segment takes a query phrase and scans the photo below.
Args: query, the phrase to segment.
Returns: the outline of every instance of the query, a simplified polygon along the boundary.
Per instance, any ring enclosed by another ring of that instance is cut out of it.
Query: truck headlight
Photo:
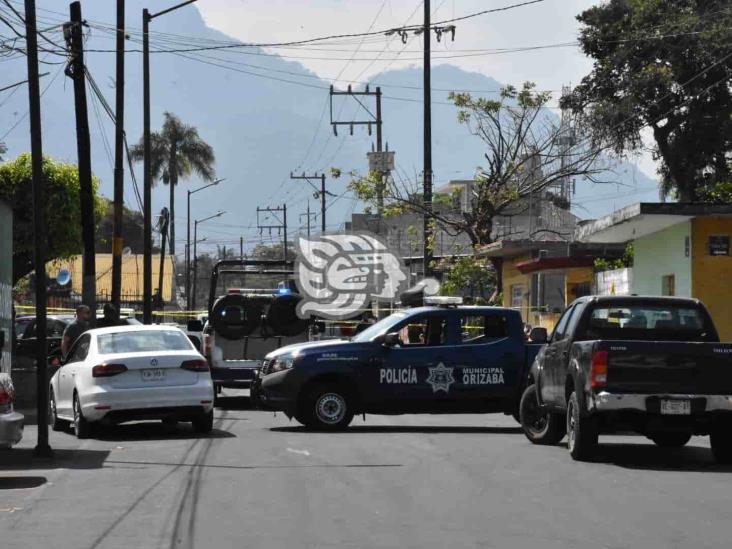
[[[278,358],[274,360],[268,373],[273,373],[283,371],[290,369],[294,366],[294,359],[290,358]]]

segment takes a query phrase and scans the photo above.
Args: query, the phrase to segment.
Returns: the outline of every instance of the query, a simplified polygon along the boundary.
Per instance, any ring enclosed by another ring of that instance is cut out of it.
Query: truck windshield
[[[716,335],[707,318],[700,309],[675,305],[638,305],[632,304],[620,305],[600,305],[593,309],[588,319],[581,338],[586,340],[599,339],[630,339],[676,341],[717,341]]]
[[[405,313],[394,313],[369,327],[352,338],[352,341],[359,342],[366,342],[383,333],[388,333],[391,328],[403,320],[408,315]]]

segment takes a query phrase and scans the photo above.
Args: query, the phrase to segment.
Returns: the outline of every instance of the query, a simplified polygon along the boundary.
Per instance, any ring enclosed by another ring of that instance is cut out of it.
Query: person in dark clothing
[[[119,315],[114,305],[110,303],[106,303],[103,308],[103,318],[98,320],[97,325],[98,328],[111,327],[120,325]]]
[[[89,320],[91,313],[90,308],[85,305],[80,305],[76,307],[76,319],[68,325],[64,331],[61,343],[61,349],[64,356],[66,356],[70,348],[77,338],[89,329]]]

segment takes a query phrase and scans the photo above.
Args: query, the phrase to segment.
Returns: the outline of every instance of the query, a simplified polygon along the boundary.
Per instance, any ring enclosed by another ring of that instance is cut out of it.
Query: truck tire
[[[667,432],[659,432],[650,434],[649,437],[657,446],[668,448],[677,448],[682,447],[688,443],[691,438],[691,433],[680,431],[671,431]]]
[[[301,403],[298,412],[295,416],[298,421],[306,427],[313,430],[336,431],[346,429],[352,420],[354,413],[352,405],[353,400],[350,395],[349,391],[340,385],[332,384],[316,385],[306,394]]]
[[[566,423],[561,413],[550,412],[541,410],[538,403],[536,384],[531,384],[525,390],[521,399],[519,412],[521,424],[526,437],[534,444],[547,445],[554,445],[559,443],[565,436]]]
[[[263,309],[261,303],[247,296],[239,294],[229,294],[218,299],[212,309],[210,321],[217,336],[230,340],[238,340],[251,334],[260,325]]]
[[[567,422],[568,448],[571,456],[574,460],[581,461],[588,461],[595,455],[598,443],[598,430],[595,418],[586,415],[582,415],[577,393],[574,390],[571,394],[567,404]]]
[[[710,433],[710,439],[711,449],[715,459],[718,463],[727,465],[732,464],[732,438],[730,435],[730,429],[716,428]]]
[[[274,335],[279,335],[289,337],[297,336],[305,332],[308,327],[308,321],[298,317],[296,312],[298,303],[303,299],[299,294],[284,294],[274,298],[267,312],[266,318],[267,328]]]

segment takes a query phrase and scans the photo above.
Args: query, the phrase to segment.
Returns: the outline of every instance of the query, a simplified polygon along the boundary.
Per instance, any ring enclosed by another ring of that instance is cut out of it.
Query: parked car
[[[22,331],[16,331],[16,344],[13,357],[13,369],[29,369],[35,367],[37,337],[35,316],[24,316],[16,318],[16,330],[20,327],[24,327]],[[60,349],[62,336],[65,329],[74,319],[74,315],[47,315],[46,336],[49,355],[53,355]],[[120,325],[142,325],[139,321],[132,317],[120,316]],[[102,319],[101,314],[97,317]]]
[[[662,447],[681,447],[694,435],[710,435],[712,453],[719,462],[732,464],[732,344],[722,344],[708,311],[699,300],[676,298],[617,296],[600,297],[588,296],[574,301],[560,318],[549,343],[539,354],[529,373],[529,382],[521,402],[522,425],[528,439],[535,444],[556,444],[568,433],[568,446],[571,456],[576,460],[590,459],[596,451],[599,434],[631,430],[646,436]]]
[[[14,411],[15,392],[11,378],[7,373],[0,373],[0,448],[9,448],[13,445],[18,443],[22,439],[24,424],[24,415]]]
[[[213,389],[208,364],[181,330],[173,327],[139,325],[95,329],[82,334],[72,346],[68,355],[51,379],[49,395],[52,426],[54,430],[61,430],[71,423],[78,438],[88,437],[95,426],[141,420],[160,419],[167,422],[190,421],[197,432],[206,433],[213,429]]]
[[[323,429],[341,429],[347,426],[355,414],[457,413],[503,413],[518,416],[518,406],[529,368],[542,345],[525,343],[521,315],[515,310],[493,307],[463,307],[445,305],[414,308],[395,313],[365,329],[349,340],[330,340],[288,346],[268,354],[253,390],[264,407],[283,411],[307,427]],[[533,335],[542,343],[546,341],[546,331],[538,328]]]

